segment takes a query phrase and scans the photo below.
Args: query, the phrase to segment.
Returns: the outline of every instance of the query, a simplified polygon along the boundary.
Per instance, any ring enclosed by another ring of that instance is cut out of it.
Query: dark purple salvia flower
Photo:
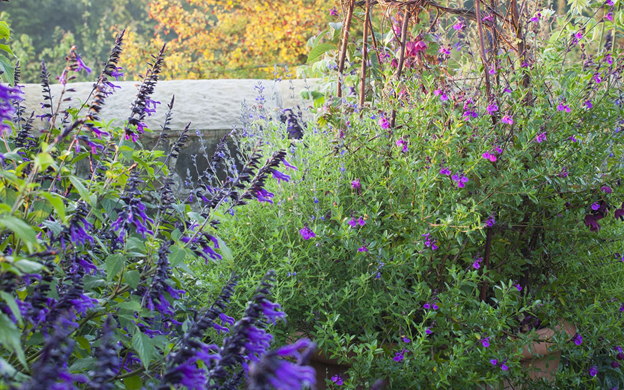
[[[21,95],[21,90],[17,88],[11,87],[7,85],[0,83],[0,135],[4,134],[4,132],[11,129],[10,125],[9,125],[4,121],[12,121],[13,117],[16,112],[14,104],[15,101],[22,100]]]
[[[94,238],[90,233],[93,228],[92,224],[87,221],[86,218],[89,213],[86,203],[83,201],[78,201],[75,213],[69,218],[69,226],[64,227],[58,238],[62,248],[65,250],[67,242],[70,242],[74,245],[85,245],[87,242],[94,243]]]
[[[309,359],[316,346],[316,345],[307,339],[300,339],[294,344],[285,346],[269,352],[263,355],[258,362],[253,362],[249,370],[248,380],[250,389],[259,390],[269,390],[273,388],[280,390],[296,390],[310,387],[314,388],[316,381],[316,374],[314,368],[308,366]],[[296,363],[283,359],[284,357],[288,357],[297,359]],[[300,354],[299,349],[305,349]]]
[[[302,113],[300,110],[296,115],[292,109],[285,109],[280,115],[280,119],[281,123],[286,124],[287,129],[288,133],[288,139],[302,139],[304,135],[304,129],[299,122],[304,122],[303,119]]]
[[[496,224],[494,216],[493,214],[486,219],[485,224],[486,227],[492,227]]]
[[[144,121],[147,114],[151,112],[149,106],[153,106],[151,97],[154,92],[162,67],[164,59],[165,44],[156,56],[152,56],[154,60],[153,61],[143,77],[143,80],[138,91],[136,100],[131,104],[132,112],[124,129],[125,133],[126,139],[135,142],[138,140],[137,132],[141,132],[142,128],[145,126]]]
[[[275,279],[275,271],[269,271],[263,279],[254,296],[248,305],[243,318],[234,325],[230,335],[225,338],[221,350],[221,359],[210,372],[210,378],[215,379],[219,378],[223,380],[227,375],[226,368],[232,368],[236,365],[241,365],[247,370],[248,361],[258,362],[260,356],[266,354],[273,338],[266,330],[268,323],[285,315],[278,311],[278,306],[272,302],[268,298]]]
[[[598,371],[598,370],[596,366],[594,366],[590,368],[588,372],[591,377],[595,377],[597,375]]]
[[[622,203],[621,207],[615,210],[614,217],[617,219],[624,220],[624,203]]]
[[[218,352],[219,348],[213,345],[206,345],[202,341],[206,336],[205,332],[213,327],[215,319],[219,318],[226,323],[230,323],[234,320],[223,313],[233,294],[237,279],[236,275],[232,275],[229,281],[224,287],[212,306],[197,320],[192,322],[188,330],[183,336],[180,348],[167,355],[166,365],[167,369],[157,390],[169,390],[172,386],[181,385],[191,389],[208,389],[208,374],[204,366],[209,368],[212,361],[218,362],[221,358]],[[197,365],[199,361],[203,362],[202,366]]]
[[[612,193],[612,189],[608,186],[604,185],[606,186],[603,186],[599,189],[604,193],[608,194]]]
[[[145,214],[146,207],[141,200],[141,192],[137,186],[145,182],[138,178],[138,171],[133,171],[128,180],[124,194],[121,198],[125,204],[122,209],[118,211],[118,219],[110,226],[116,231],[120,232],[119,236],[121,241],[134,225],[136,232],[140,234],[145,238],[146,233],[151,235],[155,234],[144,225],[148,222],[153,223],[155,222]]]
[[[214,251],[214,249],[210,245],[210,241],[214,246],[217,250],[219,247],[218,240],[214,236],[207,234],[209,233],[202,232],[201,235],[197,236],[192,239],[188,237],[182,237],[181,241],[186,243],[190,243],[190,249],[197,255],[205,259],[206,265],[209,260],[221,260],[222,256]]]
[[[75,321],[78,316],[84,316],[88,311],[97,307],[98,301],[85,295],[84,292],[83,271],[80,269],[72,275],[70,275],[71,285],[67,286],[63,286],[65,290],[56,304],[51,309],[47,317],[48,323],[54,323],[58,318],[63,317],[69,320]]]
[[[110,135],[97,127],[95,123],[100,122],[99,115],[102,109],[106,98],[113,93],[116,86],[111,83],[108,78],[113,77],[117,78],[124,73],[119,73],[120,67],[117,66],[120,58],[125,30],[125,28],[117,37],[108,59],[94,87],[92,100],[87,113],[86,118],[85,126],[95,134],[99,139],[104,135]]]
[[[283,179],[285,182],[289,182],[291,178],[290,176],[285,174],[281,172],[276,170],[272,170],[273,177],[277,179],[279,184]]]
[[[155,310],[159,312],[164,319],[170,320],[174,313],[172,306],[164,295],[168,294],[174,300],[180,299],[185,294],[185,291],[175,289],[170,285],[174,283],[170,278],[171,274],[168,256],[170,252],[169,247],[172,242],[164,242],[159,249],[158,253],[159,257],[156,266],[156,270],[149,288],[144,292],[142,300],[143,306],[152,311]]]
[[[436,238],[430,237],[430,233],[426,233],[421,235],[426,238],[424,244],[426,248],[430,248],[434,251],[438,249],[437,240]]]
[[[40,390],[44,389],[65,390],[69,390],[78,389],[75,383],[87,383],[87,378],[81,375],[72,374],[67,371],[67,363],[71,355],[75,341],[68,337],[74,330],[74,324],[65,317],[59,317],[53,331],[46,341],[40,356],[35,362],[32,367],[32,374],[30,380],[22,385],[21,390]]]
[[[582,345],[583,339],[581,335],[577,333],[571,340],[573,342],[578,346]]]
[[[118,372],[117,368],[119,363],[118,350],[118,346],[114,339],[113,317],[109,315],[104,322],[100,339],[100,344],[96,351],[94,348],[94,357],[97,361],[95,368],[90,374],[91,378],[89,384],[89,388],[95,390],[113,390],[115,387],[112,380]]]
[[[544,131],[543,133],[539,133],[536,137],[536,142],[540,143],[547,140],[546,138],[546,134]]]

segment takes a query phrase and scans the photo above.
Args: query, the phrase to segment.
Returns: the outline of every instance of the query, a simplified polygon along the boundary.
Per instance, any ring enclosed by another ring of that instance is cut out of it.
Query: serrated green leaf
[[[88,190],[86,189],[80,180],[80,179],[72,175],[72,176],[69,177],[72,184],[79,194],[82,199],[89,203],[90,203],[90,199]]]
[[[107,274],[107,278],[110,282],[123,268],[125,264],[126,259],[124,255],[118,254],[112,254],[107,257],[105,261],[105,265]]]
[[[139,390],[143,387],[143,383],[141,377],[137,375],[129,377],[123,379],[123,382],[127,390]]]
[[[0,54],[0,69],[4,72],[1,77],[4,80],[10,85],[14,85],[15,81],[14,80],[14,72],[15,68],[11,61],[4,56]]]
[[[122,309],[134,311],[138,311],[140,312],[142,308],[140,302],[134,301],[126,301],[115,304],[115,307],[118,307]]]
[[[10,39],[10,29],[9,25],[5,22],[4,21],[0,21],[0,39]]]
[[[92,357],[88,357],[86,358],[78,359],[69,367],[68,371],[73,373],[80,372],[88,371],[94,368],[97,361],[97,359]]]
[[[140,332],[141,331],[137,330],[132,339],[132,344],[134,348],[138,354],[146,370],[148,369],[154,350],[154,346],[149,336]]]
[[[0,226],[1,226],[14,232],[20,239],[26,243],[30,253],[32,250],[37,243],[36,234],[32,227],[22,220],[18,218],[11,216],[4,216],[0,218]]]
[[[138,286],[140,278],[139,272],[134,270],[130,271],[128,271],[124,273],[124,281],[134,289],[136,289]]]
[[[333,44],[328,43],[324,43],[316,46],[311,50],[308,56],[307,64],[311,64],[319,60],[320,60],[321,56],[327,52],[332,50],[336,50],[337,49],[335,45]]]
[[[60,195],[53,193],[45,192],[41,192],[39,195],[43,197],[50,202],[50,203],[59,215],[61,219],[64,219],[66,215],[66,211],[63,199]]]
[[[14,264],[18,269],[24,273],[28,274],[32,274],[36,273],[42,269],[43,265],[40,263],[34,261],[23,259],[16,261]]]
[[[169,261],[171,266],[174,267],[178,266],[180,264],[184,263],[184,260],[186,256],[186,252],[185,249],[177,245],[174,245],[169,248],[171,252],[169,255]]]
[[[3,313],[0,313],[0,343],[15,353],[22,365],[26,367],[27,365],[24,353],[22,349],[20,339],[21,333],[14,323],[10,320],[8,316]]]
[[[17,320],[21,327],[22,323],[22,320],[21,311],[20,311],[15,299],[12,295],[4,291],[0,291],[0,295],[10,309],[12,313]]]

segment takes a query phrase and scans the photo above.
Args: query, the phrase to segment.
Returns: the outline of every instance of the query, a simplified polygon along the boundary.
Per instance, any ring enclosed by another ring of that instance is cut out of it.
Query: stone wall
[[[173,143],[184,128],[190,121],[189,141],[172,166],[178,174],[178,183],[182,189],[182,178],[186,176],[187,169],[195,173],[191,156],[197,153],[197,164],[200,170],[207,168],[207,162],[202,156],[200,143],[196,134],[200,133],[205,142],[206,152],[210,157],[219,140],[236,126],[241,126],[241,105],[245,103],[250,106],[255,104],[259,85],[264,87],[263,93],[267,101],[265,105],[270,110],[278,111],[285,108],[304,107],[311,103],[302,101],[299,93],[307,88],[313,88],[318,81],[314,79],[305,81],[297,79],[278,82],[271,80],[188,80],[160,81],[155,88],[153,100],[161,102],[155,114],[146,118],[146,123],[153,133],[146,133],[141,136],[141,141],[146,148],[152,148],[157,141],[167,110],[167,105],[175,95],[169,143]],[[120,126],[130,113],[130,106],[136,95],[138,82],[113,82],[121,87],[112,96],[107,99],[101,114],[103,121],[115,120],[113,123]],[[36,115],[41,115],[44,111],[40,104],[42,100],[42,87],[37,84],[25,84],[25,109],[28,115],[34,111]],[[76,107],[88,97],[93,87],[92,83],[71,83],[76,92],[66,93],[62,98],[71,97],[71,101],[62,102],[61,108]],[[52,86],[53,103],[56,107],[61,91],[61,85],[57,84]],[[46,127],[46,123],[36,119],[35,129]],[[165,145],[165,152],[169,153],[169,147]]]

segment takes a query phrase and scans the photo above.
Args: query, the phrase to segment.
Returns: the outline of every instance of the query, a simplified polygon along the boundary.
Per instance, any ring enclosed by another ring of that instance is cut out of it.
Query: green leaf
[[[134,376],[128,377],[123,379],[123,382],[126,387],[126,389],[131,390],[139,390],[143,387],[143,383],[141,378],[138,374]]]
[[[124,273],[124,281],[134,289],[136,289],[138,286],[140,278],[139,272],[134,270],[130,271],[128,271]]]
[[[69,367],[68,371],[74,373],[84,371],[88,371],[94,368],[97,361],[97,359],[92,357],[88,357],[86,358],[78,359]]]
[[[321,56],[327,52],[331,50],[335,50],[337,49],[335,45],[333,44],[328,43],[324,43],[317,46],[312,49],[308,56],[307,64],[310,64],[320,60]]]
[[[27,223],[20,219],[12,216],[4,216],[0,218],[0,226],[1,226],[12,231],[22,240],[27,244],[29,252],[32,252],[32,250],[37,243],[36,232]]]
[[[4,291],[0,291],[0,295],[5,302],[9,307],[12,313],[17,320],[21,327],[22,323],[22,320],[21,311],[20,311],[15,299],[12,295]]]
[[[8,84],[13,85],[14,85],[15,81],[14,80],[14,72],[15,68],[11,61],[4,56],[0,54],[0,68],[3,72],[2,77]]]
[[[55,163],[55,161],[49,153],[43,152],[38,154],[35,158],[35,164],[41,168],[41,171],[45,171],[47,168]]]
[[[80,179],[74,176],[69,176],[70,180],[74,187],[77,191],[82,199],[90,203],[90,199],[88,190],[86,189],[80,180]]]
[[[219,246],[220,251],[226,261],[230,262],[230,263],[234,261],[234,259],[231,251],[223,240],[218,237],[217,238],[217,239]]]
[[[10,37],[10,29],[7,23],[3,21],[0,21],[0,39],[9,39]]]
[[[0,343],[15,353],[20,361],[25,368],[27,365],[24,353],[22,349],[20,341],[21,333],[14,323],[10,320],[8,316],[3,313],[0,313]]]
[[[2,50],[13,56],[15,56],[14,54],[8,45],[4,44],[0,44],[0,50]]]
[[[140,302],[136,301],[125,301],[117,304],[114,306],[117,307],[127,310],[136,311],[140,312],[142,308]]]
[[[137,330],[132,339],[132,344],[134,348],[138,354],[146,370],[148,369],[154,350],[154,346],[151,339],[148,335],[144,334]]]
[[[2,358],[0,358],[0,375],[4,375],[13,376],[16,374],[16,369],[7,362]]]
[[[23,259],[20,260],[15,262],[14,265],[21,271],[27,274],[32,274],[36,273],[42,269],[43,265],[40,263],[34,261]]]
[[[185,249],[177,245],[174,245],[169,248],[171,252],[169,256],[169,261],[171,266],[174,267],[178,266],[180,264],[184,263],[184,260],[186,256],[186,252]]]
[[[37,225],[41,224],[45,220],[46,220],[51,213],[53,208],[46,199],[38,199],[33,202],[33,212],[29,213],[28,218],[33,225]]]
[[[120,254],[112,254],[106,258],[105,263],[106,270],[107,274],[107,279],[110,281],[124,268],[126,257]]]
[[[38,195],[40,195],[50,202],[60,217],[60,218],[64,220],[66,215],[66,211],[63,199],[60,195],[53,193],[46,192],[42,192]]]

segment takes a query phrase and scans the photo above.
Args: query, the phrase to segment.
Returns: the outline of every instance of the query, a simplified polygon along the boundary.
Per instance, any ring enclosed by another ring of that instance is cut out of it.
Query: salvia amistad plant
[[[141,134],[150,131],[143,120],[161,106],[152,97],[163,64],[164,46],[151,60],[125,122],[119,128],[101,122],[100,112],[110,99],[115,99],[116,80],[124,74],[118,62],[123,52],[124,31],[117,38],[103,69],[90,68],[82,59],[78,48],[72,47],[65,59],[66,66],[61,74],[51,75],[44,62],[40,65],[43,115],[37,118],[25,111],[19,68],[15,69],[13,85],[0,84],[0,268],[0,388],[7,389],[235,389],[250,383],[250,388],[265,389],[268,383],[283,389],[298,389],[315,384],[315,374],[307,359],[291,360],[312,353],[315,344],[306,339],[292,340],[291,345],[274,348],[272,328],[287,316],[271,298],[271,290],[276,280],[274,271],[261,271],[258,275],[259,288],[243,312],[244,305],[232,305],[238,278],[237,272],[219,282],[221,291],[202,300],[208,302],[205,309],[190,290],[196,277],[187,265],[195,261],[213,264],[225,256],[231,261],[231,251],[219,237],[217,227],[225,212],[244,207],[249,203],[272,201],[273,195],[264,188],[273,181],[290,179],[282,170],[296,167],[285,161],[286,151],[266,147],[258,140],[253,140],[252,152],[235,161],[224,145],[232,137],[242,137],[235,132],[224,138],[211,160],[211,168],[191,184],[194,201],[186,202],[175,197],[172,176],[167,164],[171,156],[175,157],[188,139],[188,128],[171,140],[169,124],[175,110],[173,96],[159,138],[160,149],[142,150]],[[77,73],[92,74],[95,81],[90,96],[75,96],[71,83]],[[58,96],[51,93],[50,81],[55,76],[61,85]],[[88,162],[88,173],[78,175],[79,161]],[[162,149],[171,143],[168,158]]]

